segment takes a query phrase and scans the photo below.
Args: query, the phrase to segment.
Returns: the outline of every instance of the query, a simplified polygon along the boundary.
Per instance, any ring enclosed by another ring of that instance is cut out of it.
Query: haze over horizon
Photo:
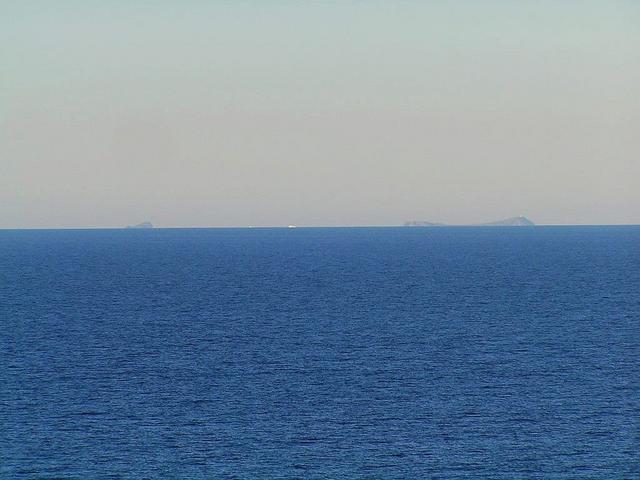
[[[639,224],[640,216],[640,3],[629,0],[487,2],[277,1],[94,2],[28,1],[0,5],[0,228],[121,227],[148,220],[158,226],[397,225],[413,219],[464,225],[523,215],[540,224]]]

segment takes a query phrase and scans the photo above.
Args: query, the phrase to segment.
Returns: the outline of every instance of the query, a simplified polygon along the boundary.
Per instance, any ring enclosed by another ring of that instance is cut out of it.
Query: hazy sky
[[[159,226],[298,225],[398,224],[413,219],[458,223],[486,221],[523,213],[538,223],[640,223],[640,2],[635,0],[409,1],[324,0],[136,1],[0,0],[0,228],[41,227],[113,227],[149,220]]]

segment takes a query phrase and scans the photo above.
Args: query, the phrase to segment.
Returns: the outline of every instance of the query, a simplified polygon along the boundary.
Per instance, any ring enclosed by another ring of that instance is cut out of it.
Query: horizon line
[[[640,223],[583,224],[577,223],[548,223],[550,224],[518,225],[494,225],[472,224],[451,224],[427,226],[409,226],[401,224],[367,225],[266,225],[259,226],[249,225],[196,226],[154,226],[150,228],[133,228],[125,226],[121,227],[97,227],[93,226],[75,227],[0,227],[0,231],[35,230],[133,230],[137,231],[145,230],[216,229],[283,229],[292,230],[300,228],[302,229],[343,228],[391,228],[414,229],[425,229],[468,228],[488,228],[492,229],[503,228],[525,229],[539,227],[623,227],[640,226]]]

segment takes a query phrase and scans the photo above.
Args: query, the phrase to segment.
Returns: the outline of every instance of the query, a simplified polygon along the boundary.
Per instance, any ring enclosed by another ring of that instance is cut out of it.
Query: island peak
[[[128,229],[148,229],[153,228],[153,224],[150,222],[146,221],[135,225],[131,225],[126,227]]]

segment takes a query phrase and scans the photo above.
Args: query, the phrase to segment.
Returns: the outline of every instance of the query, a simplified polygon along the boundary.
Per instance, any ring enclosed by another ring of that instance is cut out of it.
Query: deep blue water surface
[[[433,228],[0,231],[0,479],[60,478],[85,479],[325,478],[568,479],[640,478],[640,227],[539,227],[531,228]]]

